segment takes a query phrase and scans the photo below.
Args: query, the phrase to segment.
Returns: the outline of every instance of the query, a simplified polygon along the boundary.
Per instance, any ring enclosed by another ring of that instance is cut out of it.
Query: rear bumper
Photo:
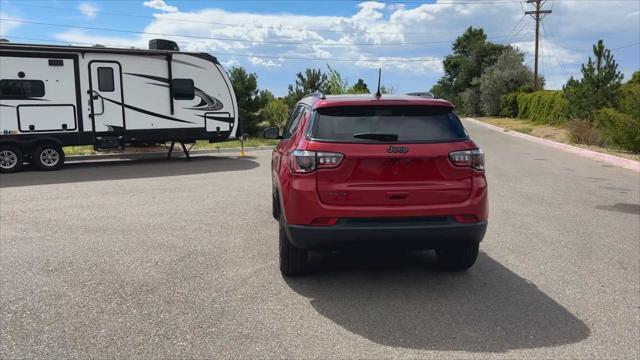
[[[292,244],[300,248],[310,249],[333,248],[356,246],[377,246],[397,248],[426,249],[433,249],[446,246],[453,243],[463,241],[481,241],[486,233],[487,221],[483,221],[475,223],[458,223],[449,217],[435,221],[430,219],[422,221],[413,220],[409,222],[403,221],[385,220],[377,221],[355,222],[342,221],[333,226],[313,226],[287,225],[288,236]]]

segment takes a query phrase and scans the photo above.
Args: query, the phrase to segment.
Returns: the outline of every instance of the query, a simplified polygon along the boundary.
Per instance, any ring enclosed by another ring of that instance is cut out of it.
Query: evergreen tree
[[[593,118],[594,112],[605,107],[615,107],[617,95],[623,78],[622,72],[618,71],[618,66],[610,50],[605,47],[603,41],[599,40],[593,47],[594,58],[589,57],[588,62],[581,67],[582,78],[578,80],[570,78],[564,89],[566,97],[569,102],[569,111],[573,117],[589,119]]]

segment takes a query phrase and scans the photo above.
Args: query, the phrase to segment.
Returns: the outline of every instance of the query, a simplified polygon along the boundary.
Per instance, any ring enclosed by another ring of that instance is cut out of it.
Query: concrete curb
[[[537,137],[506,129],[493,125],[471,118],[464,118],[463,120],[468,121],[474,124],[488,128],[492,130],[500,132],[504,134],[524,139],[551,147],[575,154],[584,157],[604,162],[609,164],[638,172],[640,172],[640,162],[590,150]]]
[[[128,153],[98,154],[86,155],[74,155],[66,157],[66,161],[81,161],[98,160],[121,159],[127,159],[131,160],[146,159],[165,157],[167,156],[167,152],[160,152],[156,151],[154,152]],[[221,148],[217,149],[193,150],[189,152],[191,156],[201,155],[227,153],[239,153],[241,149],[239,148]],[[273,149],[273,146],[260,146],[258,147],[245,147],[245,152],[249,152],[267,150]],[[173,155],[177,158],[184,157],[183,152],[181,150],[175,150]]]

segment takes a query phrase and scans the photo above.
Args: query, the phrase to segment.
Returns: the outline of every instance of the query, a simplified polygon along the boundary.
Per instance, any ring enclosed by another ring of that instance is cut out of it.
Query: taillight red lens
[[[471,167],[476,170],[480,171],[484,171],[485,167],[484,166],[484,154],[481,149],[476,149],[452,152],[448,155],[451,161],[455,166]]]
[[[298,150],[294,150],[291,154],[290,168],[293,172],[300,173],[309,173],[315,171],[316,169],[329,168],[334,168],[339,166],[344,156],[340,153],[320,152]]]
[[[294,150],[291,154],[291,159],[290,166],[292,171],[298,173],[308,173],[314,171],[316,168],[316,153],[312,151]]]

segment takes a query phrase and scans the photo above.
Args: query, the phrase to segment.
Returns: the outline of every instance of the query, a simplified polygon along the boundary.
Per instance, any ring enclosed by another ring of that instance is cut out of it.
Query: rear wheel
[[[0,173],[7,173],[16,172],[21,170],[24,162],[22,151],[18,147],[11,145],[0,145]]]
[[[280,269],[283,276],[293,276],[302,274],[305,271],[307,259],[307,251],[296,247],[289,241],[285,228],[285,222],[284,217],[281,213],[279,224],[279,247]]]
[[[459,243],[446,248],[436,250],[438,261],[442,266],[443,268],[454,271],[463,271],[468,269],[473,266],[477,258],[479,251],[479,241],[471,240]]]
[[[53,143],[46,143],[37,146],[34,151],[32,157],[32,164],[40,170],[47,171],[52,171],[60,169],[64,163],[65,159],[65,154],[60,145]]]

